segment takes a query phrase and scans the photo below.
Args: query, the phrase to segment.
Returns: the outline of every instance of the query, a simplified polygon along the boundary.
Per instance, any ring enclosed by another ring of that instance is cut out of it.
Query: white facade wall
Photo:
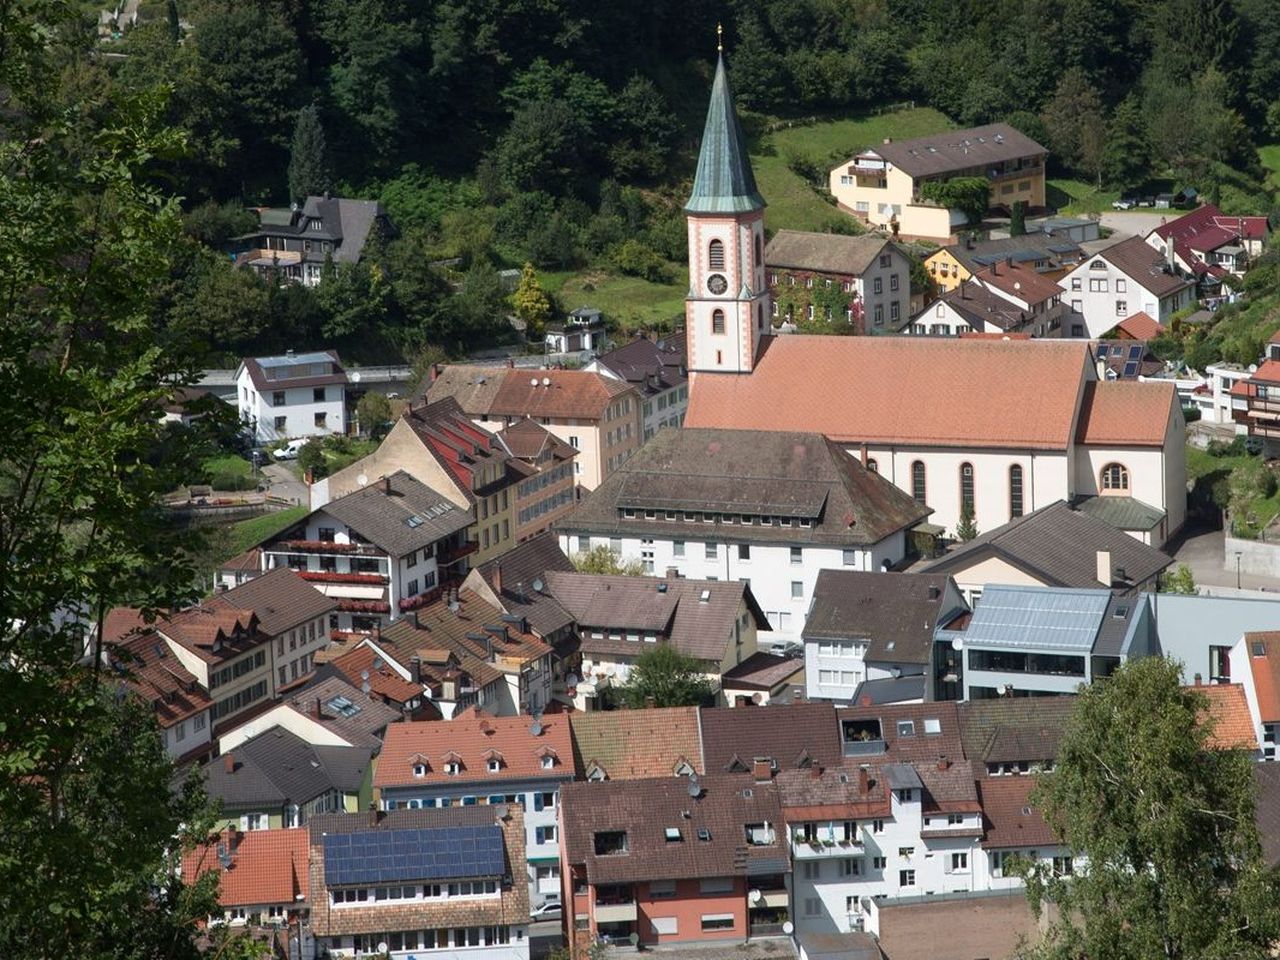
[[[763,258],[764,232],[762,210],[736,215],[691,215],[687,216],[690,266],[690,296],[686,301],[686,337],[688,370],[746,373],[750,371],[771,312]],[[712,269],[709,263],[709,252],[713,239],[724,244],[724,269]],[[713,330],[713,312],[718,309],[724,312],[724,332],[718,333]],[[717,295],[708,284],[713,275],[722,276],[726,281],[724,290]]]
[[[863,306],[865,330],[869,333],[885,333],[900,329],[910,318],[910,262],[897,247],[888,244],[855,282],[855,290]]]
[[[810,639],[805,642],[805,661],[806,699],[851,700],[858,685],[868,678],[868,666],[865,660],[868,642],[856,640],[828,640]]]
[[[1071,325],[1083,323],[1085,335],[1091,338],[1101,337],[1126,318],[1142,310],[1162,325],[1167,323],[1172,313],[1194,303],[1194,288],[1189,286],[1170,295],[1160,297],[1143,287],[1138,280],[1120,270],[1100,255],[1086,259],[1059,282],[1066,291],[1062,297],[1072,312],[1063,321],[1065,335],[1073,335]]]
[[[212,723],[209,710],[204,710],[168,728],[162,728],[161,733],[166,753],[172,760],[176,760],[210,743],[212,731]]]
[[[340,384],[329,384],[322,387],[286,388],[259,393],[247,370],[242,367],[237,380],[237,406],[241,422],[252,427],[255,440],[260,443],[270,443],[300,437],[323,436],[346,431],[345,409],[345,388]],[[277,394],[283,394],[283,404],[275,403]],[[316,418],[323,414],[323,423],[318,423]],[[318,400],[322,390],[324,399]]]
[[[434,955],[451,959],[458,958],[469,960],[529,960],[530,953],[527,920],[524,924],[509,924],[509,942],[490,944],[472,947],[465,946],[454,948],[448,946],[423,949],[415,945],[406,949],[389,949],[385,955],[393,960],[410,960],[410,958]],[[340,960],[357,957],[384,956],[367,950],[356,953],[355,948],[355,937],[347,935],[337,937],[321,938],[326,941],[329,955]],[[418,927],[434,929],[437,935],[456,936],[454,924],[445,927],[424,919]],[[484,943],[486,927],[480,927],[480,942]],[[394,927],[394,923],[387,924]]]
[[[1212,390],[1212,404],[1198,404],[1202,411],[1202,419],[1212,423],[1225,424],[1233,423],[1232,409],[1246,409],[1248,403],[1242,398],[1237,400],[1230,395],[1231,388],[1237,382],[1250,379],[1252,375],[1252,370],[1230,364],[1217,364],[1206,367]],[[1243,433],[1247,429],[1242,425],[1236,425],[1236,433]],[[1239,408],[1234,406],[1239,402]]]
[[[520,803],[524,810],[531,907],[560,896],[559,843],[557,820],[561,779],[503,781],[495,778],[491,781],[475,781],[457,785],[434,783],[419,786],[403,785],[381,788],[381,808],[385,810],[425,807],[452,805],[481,804],[500,795],[507,799],[498,802]],[[572,762],[571,758],[562,758],[561,763]]]
[[[1185,476],[1185,470],[1169,470],[1165,450],[1155,448],[1123,448],[1077,447],[1075,453],[1077,464],[1077,495],[1108,495],[1101,488],[1101,471],[1109,465],[1118,463],[1127,470],[1130,484],[1127,495],[1149,505],[1166,511],[1167,516],[1161,526],[1152,531],[1152,544],[1160,548],[1167,538],[1180,527],[1185,519],[1186,490],[1174,486],[1179,476]],[[1180,448],[1174,456],[1182,458],[1184,452]]]
[[[961,315],[950,302],[940,299],[927,305],[913,317],[909,327],[903,331],[916,336],[952,336],[975,329],[968,318]],[[984,323],[978,332],[999,332],[998,328]]]
[[[624,559],[643,559],[649,571],[660,576],[673,567],[685,578],[747,582],[776,635],[771,640],[800,640],[819,570],[827,568],[843,568],[864,571],[881,571],[884,562],[897,563],[905,554],[905,535],[900,531],[873,546],[851,548],[848,558],[840,547],[800,546],[799,562],[793,562],[791,546],[748,541],[749,557],[740,556],[740,544],[707,538],[717,530],[713,525],[688,523],[687,540],[663,539],[644,540],[634,537],[614,538],[561,533],[560,546],[569,555],[600,545],[612,546]]]
[[[1252,652],[1251,647],[1252,641],[1243,636],[1230,651],[1230,662],[1233,666],[1232,681],[1242,685],[1248,706],[1256,740],[1260,748],[1255,759],[1273,761],[1277,759],[1277,744],[1280,740],[1280,724],[1274,723],[1267,724],[1262,722],[1261,711],[1251,663]]]
[[[642,413],[642,439],[646,441],[664,426],[679,427],[683,425],[688,404],[688,384],[685,382],[641,401]]]

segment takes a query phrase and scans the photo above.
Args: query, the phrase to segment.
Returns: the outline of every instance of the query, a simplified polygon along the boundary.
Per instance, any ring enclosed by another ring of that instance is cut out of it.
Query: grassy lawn
[[[1259,158],[1262,165],[1269,174],[1269,179],[1265,185],[1274,195],[1280,195],[1280,143],[1261,147],[1258,150]]]
[[[307,515],[309,511],[307,506],[299,505],[284,510],[255,517],[235,523],[230,526],[230,537],[226,544],[227,556],[223,559],[231,559],[265,539],[280,532]]]
[[[1093,213],[1100,213],[1110,210],[1112,202],[1119,198],[1119,192],[1096,188],[1095,185],[1076,180],[1051,178],[1047,182],[1046,201],[1049,206],[1058,208],[1060,214],[1068,216],[1078,216]]]
[[[251,477],[253,472],[252,464],[244,458],[234,454],[223,454],[206,459],[201,466],[205,473],[211,476],[220,475],[232,475],[242,477]]]
[[[557,294],[565,311],[582,306],[592,306],[600,309],[612,320],[628,331],[640,327],[669,326],[670,322],[684,315],[684,301],[688,286],[687,266],[679,265],[673,282],[669,284],[654,283],[637,277],[619,275],[592,268],[576,274],[550,273],[540,275],[544,288]]]
[[[1219,489],[1228,482],[1233,471],[1242,466],[1257,463],[1259,457],[1236,451],[1216,456],[1204,450],[1188,446],[1186,453],[1188,476],[1200,486]],[[1233,520],[1239,535],[1254,537],[1280,515],[1280,485],[1270,496],[1259,496],[1252,499],[1242,513]]]

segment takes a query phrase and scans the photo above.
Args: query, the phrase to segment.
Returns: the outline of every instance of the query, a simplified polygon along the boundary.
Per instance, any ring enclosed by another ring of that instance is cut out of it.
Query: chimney
[[[860,445],[860,459],[861,463],[864,468],[867,466],[869,455],[868,447],[867,443],[863,442]]]
[[[384,812],[378,808],[376,800],[370,800],[369,805],[369,825],[372,827],[378,827],[384,817]]]
[[[810,770],[812,779],[820,779],[823,772],[823,767],[819,764],[811,764]]]
[[[1106,587],[1110,587],[1113,581],[1113,577],[1110,551],[1104,550],[1099,550],[1096,554],[1096,577],[1098,581]]]
[[[1005,259],[1006,265],[1008,268],[1013,269],[1014,265],[1013,259],[1012,255],[1007,255]]]
[[[238,847],[240,840],[240,832],[236,823],[232,822],[228,826],[227,830],[228,848],[230,852],[234,853]]]
[[[235,769],[235,762],[233,753],[227,752],[223,756],[224,771],[228,774],[234,773]]]
[[[1202,676],[1199,672],[1194,674],[1193,682],[1194,686],[1199,687],[1203,684]]]
[[[486,632],[485,637],[486,658],[489,662],[493,662],[495,660],[492,634]]]
[[[990,271],[992,276],[998,276],[998,261],[996,261],[991,263],[990,267]]]
[[[317,696],[314,700],[314,704],[315,716],[318,720],[323,718],[323,716],[320,698]]]
[[[773,776],[772,765],[770,759],[758,759],[753,762],[753,775],[755,782],[762,783],[771,781]]]
[[[439,376],[442,370],[442,365],[438,363],[431,364],[428,374],[429,382],[434,383]]]
[[[421,658],[415,655],[410,658],[410,669],[412,681],[416,684],[421,684]],[[416,612],[415,619],[416,621]]]
[[[933,600],[940,599],[941,591],[940,587],[935,584],[931,584],[928,588],[928,599]]]
[[[950,760],[944,755],[939,755],[937,759],[937,769],[940,771],[946,771],[950,765]]]
[[[383,492],[389,495],[391,492],[391,481],[389,476],[385,476],[381,478],[381,484]]]
[[[864,694],[861,700],[860,705],[870,707],[873,702],[870,694]]]
[[[671,580],[679,579],[679,572],[678,567],[670,566],[666,568],[666,579]]]
[[[864,795],[869,793],[870,789],[870,779],[868,766],[859,766],[858,779],[859,792]]]
[[[500,562],[495,562],[493,576],[493,580],[492,584],[495,594],[501,596],[503,590],[501,565]]]
[[[1176,272],[1175,256],[1175,244],[1171,237],[1166,243],[1166,265],[1168,273],[1173,274]]]
[[[416,629],[421,629],[421,626],[419,618],[418,610],[416,609],[411,612],[411,616],[413,624]]]
[[[644,701],[644,705],[645,709],[656,709],[656,698],[652,696],[646,696]]]

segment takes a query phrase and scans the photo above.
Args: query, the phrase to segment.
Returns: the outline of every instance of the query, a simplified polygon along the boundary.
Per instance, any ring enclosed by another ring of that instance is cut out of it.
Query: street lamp
[[[1236,586],[1238,590],[1241,589],[1241,563],[1242,551],[1235,551],[1236,564],[1237,582]]]

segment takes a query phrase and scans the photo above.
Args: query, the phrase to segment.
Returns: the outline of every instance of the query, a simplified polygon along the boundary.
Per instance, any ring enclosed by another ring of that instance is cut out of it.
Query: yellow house
[[[863,151],[829,172],[830,191],[842,208],[870,224],[901,236],[947,242],[966,224],[965,214],[922,198],[924,184],[960,177],[985,177],[990,183],[990,206],[1010,207],[1019,200],[1031,207],[1045,206],[1045,165],[1047,149],[1007,124],[993,124],[964,130],[950,131],[902,142],[887,137],[881,146]]]
[[[1059,280],[1082,261],[1084,254],[1078,243],[1063,234],[1050,232],[986,240],[969,240],[941,248],[924,260],[925,267],[941,292],[950,292],[991,264],[1005,261],[1021,267],[1028,267],[1051,280]]]

